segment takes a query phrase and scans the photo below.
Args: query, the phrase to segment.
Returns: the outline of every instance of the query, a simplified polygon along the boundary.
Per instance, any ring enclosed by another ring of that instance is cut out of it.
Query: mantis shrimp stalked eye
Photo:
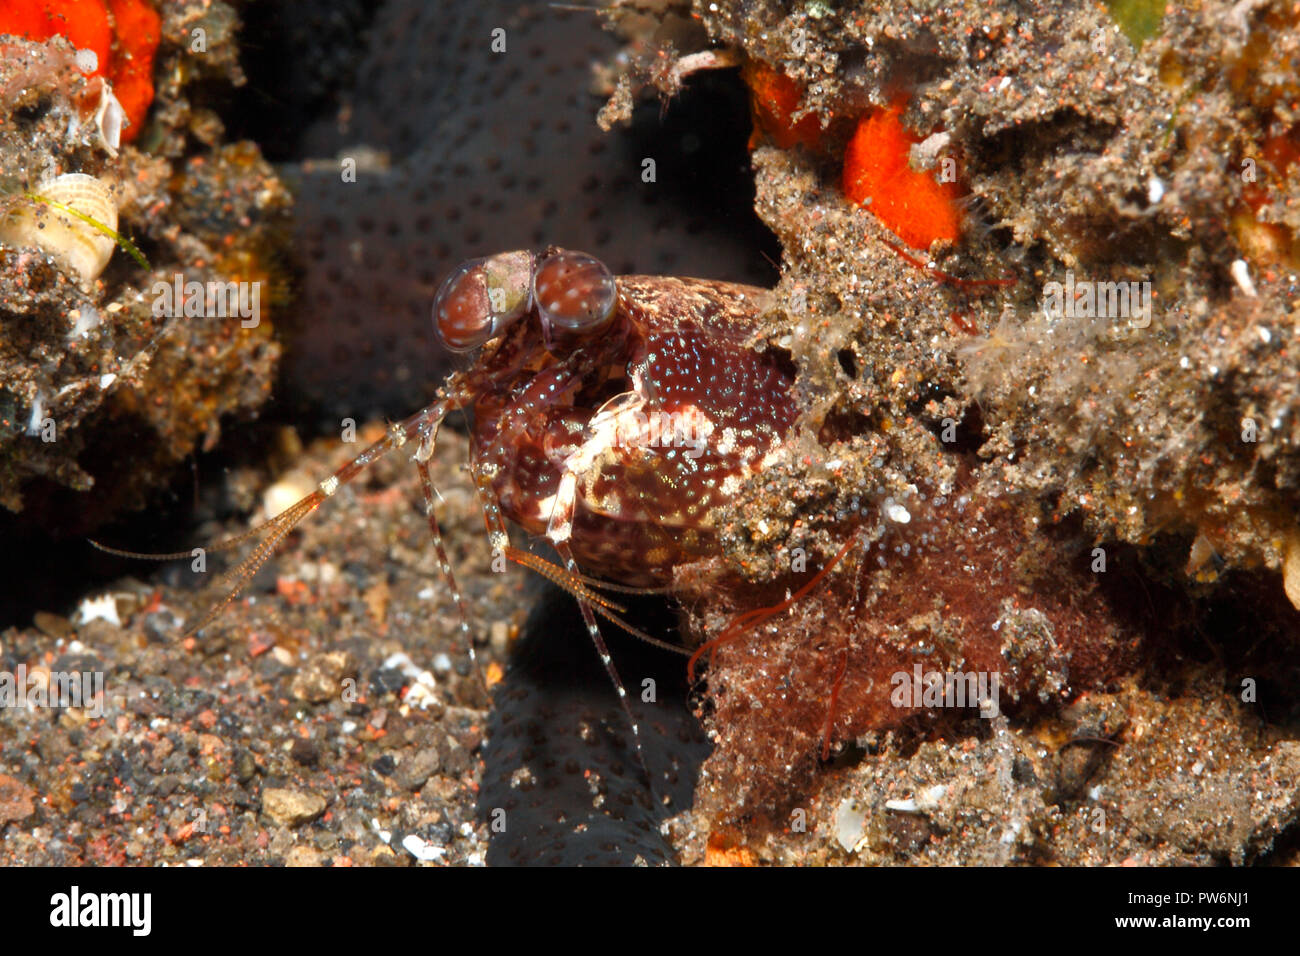
[[[613,274],[601,261],[585,253],[561,250],[545,255],[538,264],[533,274],[533,293],[542,325],[548,336],[556,332],[591,332],[606,324],[613,316],[618,298],[618,291]]]
[[[435,329],[442,344],[452,351],[465,352],[479,347],[502,332],[530,308],[534,257],[529,251],[517,251],[466,261],[444,281],[433,302],[433,318]]]

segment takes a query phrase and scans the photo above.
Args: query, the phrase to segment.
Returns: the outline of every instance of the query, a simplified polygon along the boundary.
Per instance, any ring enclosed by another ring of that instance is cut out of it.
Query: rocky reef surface
[[[104,672],[103,710],[7,710],[0,719],[0,820],[6,862],[107,862],[939,864],[1293,863],[1300,788],[1296,641],[1300,634],[1300,304],[1300,19],[1293,4],[849,3],[642,0],[609,4],[601,18],[505,2],[446,12],[431,62],[427,5],[330,6],[355,39],[285,100],[312,117],[285,146],[208,99],[241,81],[239,17],[271,28],[266,9],[160,3],[156,104],[137,139],[106,148],[72,43],[6,38],[0,104],[25,135],[4,138],[8,230],[1,240],[0,492],[35,525],[84,500],[84,519],[49,518],[52,530],[95,526],[144,500],[193,449],[244,428],[259,440],[214,460],[180,526],[117,524],[112,544],[174,551],[240,531],[302,494],[383,428],[372,416],[413,412],[448,361],[425,350],[427,303],[441,274],[463,257],[553,241],[601,254],[616,269],[760,280],[764,267],[752,223],[719,210],[751,205],[781,257],[752,347],[780,354],[793,370],[801,418],[776,455],[716,516],[723,553],[677,571],[673,600],[636,606],[653,633],[705,648],[693,687],[677,658],[642,651],[608,628],[626,685],[663,690],[637,706],[656,786],[640,782],[621,713],[568,600],[493,566],[453,429],[436,452],[440,518],[494,696],[488,701],[456,644],[456,608],[437,577],[414,470],[394,456],[330,502],[212,625],[184,634],[221,595],[218,553],[165,566],[114,564],[49,605],[25,601],[0,643],[5,672]],[[80,274],[46,245],[11,238],[59,217],[40,186],[65,172],[102,180],[147,270],[118,243],[98,276]],[[262,278],[267,319],[184,322],[155,314],[153,284],[180,273],[201,283]],[[706,209],[682,182],[717,130],[741,145],[724,202]],[[259,407],[274,383],[282,402],[259,427],[231,418]],[[282,40],[308,48],[335,34],[323,28]],[[213,54],[191,49],[201,25]]]

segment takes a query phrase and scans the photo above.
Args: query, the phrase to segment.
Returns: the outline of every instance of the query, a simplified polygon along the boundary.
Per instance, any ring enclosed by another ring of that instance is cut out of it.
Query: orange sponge
[[[940,183],[927,173],[912,169],[909,164],[910,147],[921,141],[902,124],[903,102],[896,102],[889,107],[877,109],[861,119],[846,151],[842,182],[845,195],[857,205],[867,205],[883,224],[913,249],[926,250],[935,240],[957,241],[963,232],[963,215],[959,201],[962,192],[956,182]]]
[[[152,77],[154,57],[161,36],[159,16],[146,0],[106,0],[114,25],[114,44],[110,77],[114,92],[131,122],[123,134],[123,140],[132,141],[141,130],[154,94]]]
[[[809,112],[796,123],[790,120],[800,105],[802,90],[794,81],[761,61],[751,59],[744,68],[744,77],[750,89],[756,139],[761,131],[773,144],[782,149],[788,149],[799,144],[814,150],[821,144],[822,128],[818,115]]]
[[[9,34],[40,42],[57,35],[64,37],[78,49],[90,49],[96,54],[97,65],[91,76],[107,77],[131,124],[122,133],[122,140],[131,141],[139,134],[153,97],[152,71],[155,52],[160,39],[160,18],[146,0],[0,0],[0,35]]]

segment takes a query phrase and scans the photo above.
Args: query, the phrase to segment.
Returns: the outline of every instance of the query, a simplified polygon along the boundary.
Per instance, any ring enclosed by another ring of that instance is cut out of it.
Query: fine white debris
[[[937,784],[927,788],[916,797],[903,800],[888,800],[885,804],[885,809],[907,813],[923,813],[936,808],[947,790],[947,785]]]
[[[1230,265],[1230,273],[1244,294],[1250,297],[1257,297],[1256,288],[1250,275],[1247,263],[1241,259],[1237,259]]]
[[[112,595],[105,594],[95,598],[87,598],[82,601],[77,611],[75,623],[79,625],[85,625],[97,619],[106,621],[116,627],[121,627],[121,623],[118,613],[116,602]]]
[[[69,333],[69,338],[83,338],[103,323],[99,312],[94,306],[87,303],[70,312],[69,317],[73,319],[74,323]]]
[[[1165,186],[1159,177],[1152,175],[1148,181],[1148,198],[1151,205],[1159,203],[1165,194]]]
[[[444,847],[428,842],[412,833],[404,838],[401,845],[414,857],[421,862],[430,862],[438,860],[445,855],[446,851]]]
[[[834,814],[834,828],[837,841],[846,852],[855,852],[865,836],[866,811],[856,799],[846,798],[839,803]]]

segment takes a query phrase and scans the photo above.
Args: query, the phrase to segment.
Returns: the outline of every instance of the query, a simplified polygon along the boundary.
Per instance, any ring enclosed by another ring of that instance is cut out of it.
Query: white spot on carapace
[[[900,504],[896,502],[891,498],[887,498],[883,504],[882,509],[886,517],[893,522],[901,524],[906,524],[910,522],[911,518],[910,512]]]
[[[551,495],[544,498],[538,499],[535,504],[535,517],[542,520],[549,522],[554,513],[556,499],[556,495]]]

